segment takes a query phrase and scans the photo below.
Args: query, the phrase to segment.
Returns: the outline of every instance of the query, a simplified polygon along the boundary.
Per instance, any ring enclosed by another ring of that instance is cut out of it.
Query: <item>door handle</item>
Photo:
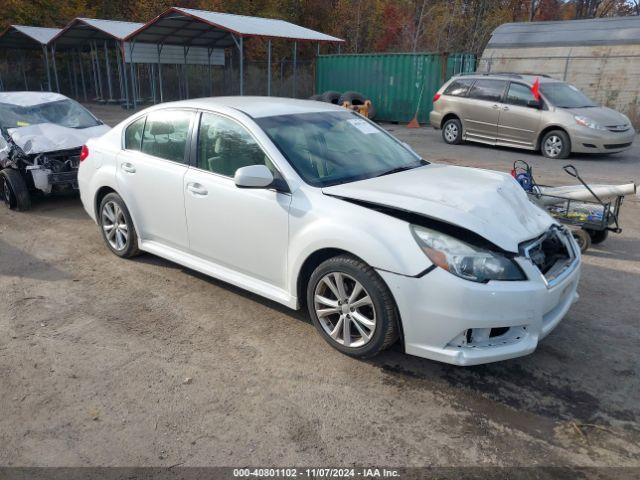
[[[507,106],[503,106],[502,109],[504,111],[508,111],[509,109],[509,107]]]
[[[499,109],[500,107],[499,105],[495,104],[491,107],[494,109]]]
[[[188,183],[187,186],[187,190],[196,195],[202,196],[206,196],[209,192],[203,187],[199,184],[195,183]]]
[[[136,171],[135,167],[131,164],[127,162],[128,163],[122,163],[121,165],[121,169],[126,172],[134,174]]]

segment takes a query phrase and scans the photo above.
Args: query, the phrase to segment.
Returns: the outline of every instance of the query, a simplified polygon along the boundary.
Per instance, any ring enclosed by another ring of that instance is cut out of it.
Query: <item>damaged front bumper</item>
[[[525,281],[492,281],[485,284],[468,281],[455,276],[440,268],[436,268],[419,277],[409,277],[385,271],[378,271],[389,287],[396,301],[402,321],[405,349],[409,354],[457,365],[473,365],[509,359],[529,354],[535,350],[539,341],[553,330],[578,298],[577,288],[580,274],[580,256],[572,240],[572,256],[562,273],[549,280],[532,261],[521,256],[516,259],[529,279]]]

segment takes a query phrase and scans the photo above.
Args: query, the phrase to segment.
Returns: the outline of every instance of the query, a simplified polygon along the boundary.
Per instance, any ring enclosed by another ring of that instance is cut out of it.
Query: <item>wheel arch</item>
[[[348,255],[375,269],[375,268],[359,256],[341,248],[327,247],[316,250],[307,256],[298,272],[296,283],[296,292],[298,300],[298,308],[303,309],[307,308],[306,293],[308,283],[313,272],[317,267],[325,261],[331,258],[342,255]],[[390,292],[393,303],[397,313],[397,319],[398,339],[404,351],[405,344],[403,323],[401,315],[394,295],[384,278],[381,278],[382,282],[386,285]]]
[[[559,130],[563,132],[568,136],[570,144],[569,146],[572,147],[572,142],[571,135],[565,127],[558,125],[549,125],[544,128],[538,135],[535,145],[535,150],[538,151],[541,149],[541,144],[542,140],[546,134],[554,130]]]
[[[93,203],[93,207],[96,219],[100,219],[99,212],[100,204],[103,198],[110,193],[114,193],[119,194],[115,189],[110,186],[105,185],[99,188],[96,192]]]
[[[443,128],[444,124],[449,120],[451,119],[455,119],[459,120],[461,124],[463,123],[461,117],[455,113],[454,112],[450,112],[446,114],[445,114],[442,119],[440,123],[440,128]]]

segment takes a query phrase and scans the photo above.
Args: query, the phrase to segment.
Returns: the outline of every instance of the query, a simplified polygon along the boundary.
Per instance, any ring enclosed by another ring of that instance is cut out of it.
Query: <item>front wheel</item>
[[[103,198],[100,204],[99,224],[103,239],[110,250],[119,257],[130,258],[139,254],[137,234],[127,207],[121,197],[115,193],[110,193]]]
[[[307,288],[307,304],[312,321],[323,338],[333,347],[347,355],[364,358],[373,356],[392,345],[398,339],[398,328],[399,316],[390,291],[380,276],[369,266],[357,258],[347,255],[341,255],[327,260],[318,266],[311,276]]]
[[[454,144],[456,145],[462,143],[462,125],[460,120],[456,118],[452,118],[445,122],[442,128],[442,136],[444,141],[448,144]]]
[[[541,152],[545,157],[553,159],[565,159],[570,155],[571,149],[571,145],[569,137],[563,130],[553,130],[544,135],[541,141]]]
[[[31,197],[27,186],[20,172],[12,168],[7,168],[0,171],[0,200],[7,208],[19,211],[23,211],[28,210],[31,206]]]

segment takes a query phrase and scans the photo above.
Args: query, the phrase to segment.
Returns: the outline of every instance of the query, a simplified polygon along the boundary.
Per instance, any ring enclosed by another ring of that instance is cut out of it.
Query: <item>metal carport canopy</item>
[[[12,49],[39,49],[48,44],[62,29],[15,25],[9,25],[0,35],[0,47]]]
[[[144,25],[142,23],[85,18],[75,18],[60,31],[55,37],[51,39],[51,43],[55,43],[56,47],[76,47],[83,46],[89,41],[115,40],[121,42],[130,34]]]
[[[297,41],[342,43],[344,40],[281,20],[221,13],[176,7],[171,7],[127,37],[126,40],[135,42],[191,46],[220,47],[230,47],[235,45],[232,35],[243,37],[256,36],[275,39],[277,38]]]

